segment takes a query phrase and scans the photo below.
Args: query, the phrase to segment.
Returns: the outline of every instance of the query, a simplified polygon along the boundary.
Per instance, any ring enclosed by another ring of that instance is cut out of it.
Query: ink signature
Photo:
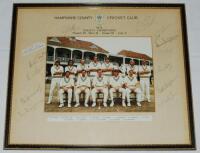
[[[16,113],[20,116],[18,117],[22,117],[27,113],[34,110],[37,106],[39,104],[37,100],[34,100],[41,96],[38,95],[41,93],[41,89],[42,90],[40,85],[38,85],[33,91],[26,95],[25,95],[19,99],[19,102],[24,106]]]
[[[154,23],[155,17],[150,16],[146,16],[144,17],[138,17],[138,21],[137,19],[138,22],[136,22],[136,32],[141,32],[148,29],[149,27],[150,29],[150,26]]]
[[[29,80],[30,80],[37,75],[42,74],[40,73],[44,71],[43,65],[42,67],[42,63],[45,57],[45,52],[42,52],[36,55],[32,58],[27,61],[27,65],[26,63],[25,66],[28,65],[28,68],[26,68],[26,79]]]
[[[45,44],[40,42],[35,42],[37,43],[31,44],[33,45],[29,47],[22,50],[24,56],[37,51],[45,47]]]
[[[166,64],[157,66],[159,67],[158,68],[157,72],[160,73],[164,72],[165,71],[171,71],[173,68],[173,66],[169,63]]]
[[[160,29],[158,31],[155,36],[155,43],[156,47],[160,47],[169,43],[177,39],[179,35],[177,34],[173,34],[169,35],[169,30],[171,26],[169,25],[165,26],[164,26]]]
[[[177,79],[177,78],[175,75],[174,77],[170,79],[166,79],[168,80],[163,83],[162,84],[159,88],[158,86],[158,92],[161,94],[168,89],[174,84]]]

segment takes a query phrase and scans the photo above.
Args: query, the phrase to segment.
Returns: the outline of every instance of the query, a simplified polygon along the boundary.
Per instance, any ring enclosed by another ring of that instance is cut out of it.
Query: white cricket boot
[[[80,103],[76,103],[74,107],[79,107],[80,105]]]
[[[71,104],[68,104],[68,108],[72,107],[71,106]]]
[[[107,103],[105,102],[103,103],[104,107],[107,107]]]
[[[64,107],[64,104],[61,104],[57,107],[61,108]]]
[[[142,106],[140,102],[137,102],[137,106],[141,107]]]
[[[92,107],[95,107],[96,106],[96,102],[93,102]]]
[[[110,105],[110,107],[113,107],[114,106],[114,102],[112,101]]]
[[[130,107],[131,105],[130,101],[129,103],[128,101],[127,106]]]
[[[122,106],[125,107],[126,107],[126,105],[125,101],[122,101]]]

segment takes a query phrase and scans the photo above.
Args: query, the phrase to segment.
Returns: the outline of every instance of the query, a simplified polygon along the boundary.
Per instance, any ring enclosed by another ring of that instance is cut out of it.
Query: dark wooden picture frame
[[[13,9],[12,30],[11,35],[10,54],[9,73],[7,95],[7,102],[6,119],[5,132],[4,145],[4,149],[34,149],[42,150],[40,149],[51,150],[61,150],[65,149],[88,150],[188,150],[192,150],[196,149],[195,141],[194,120],[193,114],[192,93],[191,88],[190,73],[188,43],[187,38],[186,19],[185,4],[13,4]],[[91,7],[95,6],[96,7],[149,7],[157,7],[170,8],[179,7],[181,10],[181,19],[183,39],[184,57],[186,83],[188,98],[188,108],[189,124],[191,144],[169,144],[163,145],[159,144],[153,145],[118,145],[113,146],[107,145],[102,146],[100,145],[90,146],[75,145],[77,144],[71,145],[45,145],[23,144],[18,144],[14,145],[9,143],[10,131],[10,126],[11,112],[10,114],[12,97],[12,90],[14,66],[15,49],[16,33],[17,13],[19,7],[64,7],[83,7],[87,6]]]

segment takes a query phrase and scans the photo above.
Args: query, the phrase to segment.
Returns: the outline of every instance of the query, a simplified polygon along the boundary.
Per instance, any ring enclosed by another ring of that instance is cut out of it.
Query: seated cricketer
[[[95,107],[96,105],[96,94],[101,92],[104,95],[103,102],[104,107],[107,107],[108,90],[108,85],[107,81],[108,82],[105,76],[103,76],[102,71],[100,68],[97,72],[97,77],[94,78],[92,84],[92,86],[95,88],[93,88],[91,93],[93,102],[92,107]]]
[[[123,83],[123,79],[120,75],[119,77],[119,70],[114,70],[113,75],[110,79],[109,83],[110,87],[110,92],[111,102],[110,107],[113,107],[114,106],[113,93],[116,92],[121,92],[122,94],[122,106],[124,107],[126,106],[125,101],[125,96],[126,92],[124,88],[123,87],[124,81]]]
[[[124,81],[126,90],[127,106],[131,106],[130,99],[130,95],[132,92],[137,94],[136,95],[137,106],[141,106],[141,96],[142,92],[139,86],[138,87],[139,83],[137,80],[137,75],[133,73],[135,72],[133,70],[129,70],[128,75],[129,76],[126,76]]]
[[[86,70],[82,70],[80,77],[79,75],[78,77],[76,85],[75,93],[75,97],[76,101],[75,107],[78,107],[80,105],[79,100],[80,97],[80,93],[84,92],[85,94],[85,99],[84,106],[87,107],[88,107],[88,102],[90,94],[90,79],[87,75],[87,74]]]
[[[72,95],[72,89],[74,85],[74,80],[71,76],[70,78],[70,73],[71,72],[67,71],[65,72],[65,76],[61,79],[60,84],[59,95],[60,103],[59,107],[63,107],[64,106],[64,102],[63,97],[64,99],[64,94],[67,93],[68,95],[68,107],[71,107]]]

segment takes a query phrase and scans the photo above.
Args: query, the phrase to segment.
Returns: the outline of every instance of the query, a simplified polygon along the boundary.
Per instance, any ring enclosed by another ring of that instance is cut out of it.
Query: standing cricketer
[[[51,76],[52,76],[50,88],[48,102],[46,103],[50,104],[52,100],[53,96],[53,92],[56,86],[58,86],[58,88],[59,88],[61,77],[62,79],[62,75],[64,71],[63,67],[60,65],[60,61],[58,60],[56,60],[54,64],[51,68]]]
[[[140,81],[140,82],[142,89],[142,100],[146,100],[146,98],[148,102],[151,102],[150,95],[150,82],[151,70],[150,66],[147,65],[147,61],[143,59],[142,62],[142,64],[139,69]]]
[[[92,62],[90,62],[89,67],[90,76],[92,79],[97,76],[97,70],[100,69],[101,69],[101,64],[98,60],[96,56],[94,57]]]

